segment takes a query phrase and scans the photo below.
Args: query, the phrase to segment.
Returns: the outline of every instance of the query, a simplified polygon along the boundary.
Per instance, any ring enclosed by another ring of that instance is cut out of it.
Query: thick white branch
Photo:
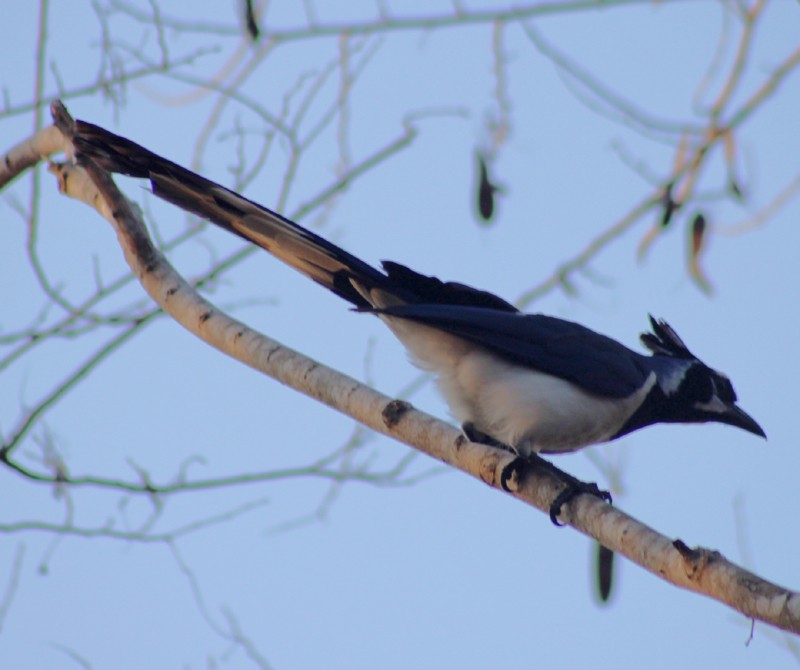
[[[345,414],[371,428],[403,442],[470,475],[499,490],[500,473],[512,456],[494,448],[469,442],[451,426],[404,403],[389,398],[257,332],[225,314],[198,294],[172,267],[151,242],[137,208],[123,197],[108,174],[91,163],[84,169],[68,164],[56,167],[62,192],[82,200],[99,211],[115,228],[126,260],[148,294],[185,328],[224,353]],[[667,538],[618,509],[586,494],[566,505],[561,520],[672,584],[707,595],[750,617],[795,633],[800,633],[800,594],[768,582],[730,562],[718,553],[700,548],[690,549],[680,541]],[[514,496],[546,513],[562,485],[546,472],[534,471],[522,481]],[[55,110],[59,125],[68,137],[71,133],[71,121],[63,108]]]

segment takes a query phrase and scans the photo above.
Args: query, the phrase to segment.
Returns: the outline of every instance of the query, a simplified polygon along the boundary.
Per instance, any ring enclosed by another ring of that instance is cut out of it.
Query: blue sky
[[[0,668],[80,667],[78,656],[95,668],[258,667],[229,637],[237,628],[273,668],[601,667],[784,667],[798,664],[781,635],[758,624],[749,646],[750,622],[717,603],[668,585],[620,560],[613,601],[603,608],[593,596],[591,541],[498,492],[418,456],[407,475],[436,474],[408,487],[344,484],[318,519],[302,524],[332,492],[326,482],[307,477],[169,497],[150,531],[164,532],[253,504],[251,511],[178,540],[176,553],[164,544],[22,532],[0,534],[0,594],[7,592],[17,555],[23,562],[0,632]],[[288,216],[335,180],[343,134],[354,164],[401,136],[403,120],[412,112],[419,132],[412,145],[358,180],[326,209],[302,220],[371,264],[387,258],[515,300],[541,283],[638,203],[671,168],[675,147],[597,113],[535,48],[518,24],[504,28],[511,130],[492,166],[505,191],[493,226],[480,226],[473,213],[474,152],[488,141],[487,119],[498,114],[489,23],[430,31],[397,31],[367,42],[351,62],[370,54],[351,91],[345,126],[335,121],[303,155],[281,207]],[[667,319],[701,358],[730,375],[744,407],[767,430],[768,442],[725,426],[661,426],[589,450],[621,473],[616,504],[666,535],[718,550],[769,580],[798,588],[796,386],[798,200],[793,200],[762,226],[735,235],[724,231],[761,210],[797,175],[799,80],[795,74],[737,135],[737,167],[749,196],[743,205],[709,199],[702,204],[714,228],[701,261],[715,291],[701,292],[686,270],[687,212],[637,262],[637,247],[656,215],[644,218],[571,278],[577,292],[549,291],[527,308],[575,320],[635,347],[650,313]],[[353,461],[387,469],[407,455],[407,447],[355,430],[352,422],[213,351],[163,317],[106,360],[49,412],[21,449],[20,460],[39,469],[43,443],[52,440],[71,472],[137,481],[141,470],[158,482],[172,481],[183,466],[196,478],[305,466],[358,438]],[[717,2],[664,2],[540,18],[531,24],[540,35],[640,109],[667,123],[701,122],[693,97],[717,46],[724,15]],[[251,326],[392,396],[420,379],[399,345],[377,319],[348,312],[345,304],[263,254],[254,254],[215,283],[210,299]],[[98,90],[66,99],[73,116],[101,124],[188,166],[217,99],[186,82],[152,74],[127,85],[119,108]],[[94,212],[57,194],[52,178],[43,173],[38,248],[43,268],[68,299],[76,302],[127,271],[112,231]],[[52,490],[0,469],[0,523],[71,520],[82,528],[142,529],[154,511],[151,500],[85,487],[59,499]],[[109,331],[51,342],[2,371],[0,429],[7,436],[24,413],[111,335]],[[31,183],[28,175],[2,194],[1,335],[31,324],[45,305],[26,257],[26,226],[15,209],[29,203]],[[98,21],[87,3],[55,3],[50,14],[44,92],[79,89],[96,81],[100,61]],[[34,114],[16,107],[32,100],[37,7],[16,2],[0,29],[6,49],[6,113],[0,112],[0,145],[6,149],[30,134]],[[172,59],[212,47],[179,72],[206,80],[242,49],[234,3],[161,3],[164,16],[228,26],[226,34],[163,32]],[[336,59],[340,42],[334,36],[275,47],[250,75],[240,92],[279,115],[286,90]],[[745,100],[798,44],[800,13],[795,2],[770,2],[733,102]],[[233,185],[238,127],[250,140],[244,154],[251,165],[270,127],[243,104],[226,106],[195,167],[211,178]],[[220,231],[209,230],[168,256],[181,272],[194,277],[241,244]],[[291,156],[287,142],[276,139],[245,194],[272,207],[278,204]],[[143,204],[165,239],[185,229],[185,215],[154,199],[135,181],[119,180],[127,195]],[[118,11],[109,22],[114,40],[142,48],[156,61],[158,34]],[[299,3],[272,2],[265,24],[276,29],[306,25]],[[609,484],[584,452],[558,458],[557,465],[579,476]],[[304,130],[335,104],[339,79],[336,73],[315,98]],[[448,410],[429,383],[409,398],[416,406],[446,419]],[[701,191],[712,195],[725,185],[724,163],[716,155],[702,174]],[[133,282],[101,308],[108,311],[148,299]],[[388,7],[391,17],[452,12],[451,4]],[[376,4],[348,4],[348,17],[376,18]],[[737,27],[731,19],[721,72],[732,62]],[[318,8],[318,22],[343,19]],[[150,15],[149,3],[126,4]],[[713,77],[708,102],[721,84]]]

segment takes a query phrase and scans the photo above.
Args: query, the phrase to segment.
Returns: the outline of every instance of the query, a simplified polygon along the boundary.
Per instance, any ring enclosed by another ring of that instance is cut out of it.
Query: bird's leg
[[[589,494],[609,503],[613,502],[611,495],[608,491],[600,489],[596,484],[582,481],[557,467],[547,460],[535,453],[531,453],[528,457],[518,456],[504,468],[501,474],[501,486],[509,492],[508,482],[515,474],[519,482],[527,469],[539,469],[547,471],[564,484],[565,486],[552,502],[549,511],[550,519],[555,526],[564,526],[558,520],[562,507],[580,494]]]
[[[549,513],[551,521],[557,526],[563,526],[558,520],[562,507],[580,494],[588,494],[610,503],[612,498],[609,492],[600,489],[597,484],[584,482],[560,469],[547,460],[535,453],[531,453],[527,458],[519,455],[502,470],[500,481],[501,487],[506,491],[510,491],[508,483],[515,475],[519,482],[527,469],[537,468],[545,470],[553,475],[557,479],[565,484],[565,488],[558,494],[551,504]],[[462,426],[462,431],[469,441],[489,445],[516,454],[516,450],[479,430],[472,422],[464,422]]]
[[[517,453],[514,449],[478,429],[473,422],[465,422],[460,426],[465,437],[471,442],[483,444],[504,450],[513,453]]]

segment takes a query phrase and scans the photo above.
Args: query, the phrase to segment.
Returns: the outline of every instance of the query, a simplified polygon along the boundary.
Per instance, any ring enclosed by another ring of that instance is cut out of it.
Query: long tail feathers
[[[261,247],[287,264],[359,308],[370,308],[373,302],[366,297],[374,289],[396,293],[385,275],[347,252],[271,210],[154,153],[135,143],[88,122],[77,121],[74,142],[78,158],[89,157],[108,171],[150,180],[154,194],[179,207],[211,222]]]
[[[436,278],[420,274],[400,264],[387,261],[382,263],[385,274],[342,249],[271,210],[154,153],[135,143],[88,122],[77,121],[73,140],[78,160],[90,158],[108,171],[150,180],[154,194],[255,244],[352,304],[359,310],[368,311],[406,303],[423,303],[480,307],[515,313],[516,308],[498,296],[455,282],[443,282]]]

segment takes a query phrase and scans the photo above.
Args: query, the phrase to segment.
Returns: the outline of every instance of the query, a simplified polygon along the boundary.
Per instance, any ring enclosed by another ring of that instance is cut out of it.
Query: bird
[[[376,315],[407,349],[414,364],[432,373],[451,411],[468,439],[507,449],[516,455],[501,481],[506,489],[507,478],[523,472],[527,464],[547,464],[566,484],[549,511],[554,524],[563,504],[584,492],[610,501],[610,495],[561,471],[539,455],[573,452],[594,444],[615,440],[632,432],[659,423],[722,423],[767,438],[761,426],[737,404],[737,396],[729,377],[707,365],[691,351],[668,322],[649,316],[650,330],[639,337],[648,354],[632,350],[620,342],[575,322],[539,313],[524,313],[498,295],[460,283],[421,274],[400,263],[384,260],[380,270],[290,220],[123,137],[85,121],[76,121],[73,139],[78,164],[90,160],[110,172],[149,179],[153,194],[258,246],[349,303],[354,311]]]

